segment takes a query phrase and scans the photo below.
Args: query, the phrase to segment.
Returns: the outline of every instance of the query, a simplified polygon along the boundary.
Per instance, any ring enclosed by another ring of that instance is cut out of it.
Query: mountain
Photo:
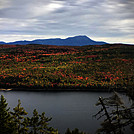
[[[7,44],[21,45],[34,44],[50,45],[65,46],[77,46],[92,45],[99,45],[108,44],[105,42],[101,42],[92,40],[86,36],[84,36],[80,35],[80,36],[69,37],[65,39],[58,38],[48,39],[39,39],[31,41],[18,41],[6,43]]]
[[[0,44],[7,44],[4,42],[0,41]]]

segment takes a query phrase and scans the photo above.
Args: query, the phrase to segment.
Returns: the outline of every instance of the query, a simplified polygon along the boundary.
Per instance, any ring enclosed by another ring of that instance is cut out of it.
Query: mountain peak
[[[77,35],[79,36],[75,36],[66,38],[66,39],[71,38],[88,38],[88,39],[90,38],[85,35]]]

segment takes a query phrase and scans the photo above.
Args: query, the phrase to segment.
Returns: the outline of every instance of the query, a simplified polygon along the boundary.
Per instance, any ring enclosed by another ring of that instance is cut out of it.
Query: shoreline
[[[1,89],[0,90],[1,91],[11,91],[13,90],[9,88],[7,89],[3,88]]]
[[[29,91],[40,92],[68,92],[66,91],[71,92],[69,91],[73,92],[77,91],[80,92],[84,92],[82,91],[89,92],[110,92],[114,91],[121,92],[125,92],[125,90],[120,88],[121,89],[117,88],[119,89],[110,88],[112,89],[106,88],[73,88],[69,87],[71,88],[0,88],[0,91],[27,91],[31,92]]]

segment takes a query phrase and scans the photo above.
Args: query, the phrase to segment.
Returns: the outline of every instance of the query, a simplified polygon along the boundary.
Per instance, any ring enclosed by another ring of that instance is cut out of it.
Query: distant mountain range
[[[0,44],[7,44],[4,42],[0,41]]]
[[[105,42],[99,41],[95,41],[91,39],[86,36],[84,36],[80,35],[80,36],[69,37],[65,39],[58,38],[46,39],[38,39],[31,41],[19,41],[4,43],[6,42],[0,42],[0,44],[5,44],[16,45],[20,45],[35,44],[50,45],[65,46],[77,46],[92,45],[99,45],[108,44]]]

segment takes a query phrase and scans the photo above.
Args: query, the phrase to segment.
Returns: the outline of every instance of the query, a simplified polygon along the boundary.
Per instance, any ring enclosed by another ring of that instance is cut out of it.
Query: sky
[[[134,44],[134,0],[0,0],[0,41],[11,42],[11,41],[22,40],[44,39],[51,38],[65,38],[80,35],[85,35],[92,39],[96,41],[104,41],[110,43],[125,43]]]

